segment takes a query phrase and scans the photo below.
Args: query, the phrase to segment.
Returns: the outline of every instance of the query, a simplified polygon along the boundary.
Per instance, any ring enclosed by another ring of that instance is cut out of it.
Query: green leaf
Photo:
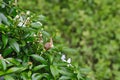
[[[4,71],[5,71],[7,67],[6,63],[4,59],[0,59],[0,62]]]
[[[28,77],[31,77],[32,73],[32,71],[28,71]]]
[[[22,80],[28,80],[29,76],[28,78],[27,72],[22,72],[21,75]]]
[[[27,66],[23,67],[13,67],[7,70],[6,73],[8,74],[16,72],[20,72],[26,70],[27,68]]]
[[[32,80],[41,80],[41,79],[43,76],[42,75],[38,73],[34,73],[32,76]]]
[[[35,66],[33,69],[33,71],[37,71],[47,66],[48,65],[38,65],[39,66]]]
[[[54,77],[55,79],[56,77],[57,76],[59,75],[59,70],[58,72],[57,66],[51,65],[50,64],[50,69],[52,74]]]
[[[20,70],[21,69],[17,67],[13,67],[9,69],[8,69],[6,73],[12,73],[16,72]]]
[[[4,35],[2,35],[2,41],[4,45],[3,48],[5,48],[8,42],[8,37]]]
[[[73,77],[74,75],[74,73],[73,72],[66,69],[62,69],[58,70],[59,72],[60,73],[67,76]]]
[[[15,39],[10,39],[9,43],[10,45],[13,49],[14,50],[18,53],[20,52],[19,44],[17,43]]]
[[[54,56],[53,56],[49,54],[47,54],[50,64],[54,63],[53,62]]]
[[[34,28],[35,28],[39,29],[42,25],[40,22],[35,22],[30,25]]]
[[[5,57],[11,53],[13,51],[11,47],[6,48],[3,52],[3,56]]]
[[[6,16],[2,13],[0,13],[0,24],[2,22],[8,25],[9,25],[9,23]]]
[[[42,34],[46,36],[46,37],[50,37],[50,34],[48,32],[44,31],[42,31]]]
[[[76,49],[64,47],[62,49],[64,52],[73,54],[74,52],[74,54],[78,51]]]
[[[43,77],[47,79],[47,80],[52,79],[50,74],[48,73],[43,73],[43,75],[42,73]]]
[[[32,55],[31,55],[35,60],[40,62],[44,64],[47,64],[47,61],[42,57],[38,55],[34,54]]]
[[[3,77],[5,78],[3,79],[8,80],[16,80],[14,78],[8,75],[7,75]]]
[[[69,64],[65,62],[60,62],[58,63],[54,63],[54,65],[63,67],[63,66],[67,67],[65,66]]]
[[[72,78],[68,76],[62,76],[58,79],[61,80],[70,80]]]
[[[20,62],[14,58],[7,58],[8,61],[15,65],[19,66],[20,64]]]
[[[7,74],[3,71],[0,71],[0,76],[5,75],[3,74]]]

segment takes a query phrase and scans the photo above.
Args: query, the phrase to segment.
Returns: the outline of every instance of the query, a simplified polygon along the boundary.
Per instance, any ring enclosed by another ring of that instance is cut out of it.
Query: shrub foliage
[[[71,64],[71,60],[69,57],[68,61],[65,56],[64,54],[63,56],[62,50],[54,45],[54,47],[50,47],[50,49],[49,50],[44,48],[44,46],[48,41],[49,43],[50,38],[52,38],[49,33],[45,31],[43,25],[42,27],[41,19],[39,16],[29,11],[23,10],[19,8],[18,7],[16,2],[13,1],[15,0],[4,0],[2,1],[0,0],[0,45],[0,80],[3,78],[6,80],[69,80],[67,79],[76,80],[87,80],[86,75],[82,73],[81,69],[78,67],[76,67]],[[53,45],[54,43],[54,36],[53,38]]]
[[[93,80],[119,80],[120,78],[120,64],[119,66],[120,61],[119,56],[120,58],[120,46],[119,48],[120,42],[120,22],[119,24],[120,18],[120,0],[40,0],[32,1],[32,0],[25,5],[24,4],[21,0],[19,4],[23,3],[22,7],[26,8],[27,9],[36,10],[40,13],[47,15],[47,19],[48,21],[43,23],[46,25],[45,29],[50,32],[56,31],[57,32],[59,36],[64,37],[65,40],[62,39],[58,42],[63,42],[64,44],[68,44],[69,46],[73,48],[77,48],[78,52],[76,54],[73,52],[69,51],[68,54],[69,55],[73,58],[74,62],[78,62],[80,66],[83,66],[91,69],[92,72],[90,74]],[[35,6],[33,5],[37,5],[33,8],[31,5]],[[64,42],[67,41],[66,43]]]

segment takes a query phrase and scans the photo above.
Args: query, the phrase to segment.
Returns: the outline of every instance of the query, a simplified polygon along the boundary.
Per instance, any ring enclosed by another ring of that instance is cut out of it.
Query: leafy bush
[[[119,24],[120,19],[119,14],[120,16],[120,0],[40,0],[32,1],[34,0],[29,0],[29,1],[25,6],[23,1],[21,0],[20,3],[23,7],[27,9],[36,10],[40,13],[47,16],[48,17],[45,19],[49,21],[43,23],[47,26],[45,28],[47,31],[52,33],[56,31],[57,33],[60,37],[64,37],[65,40],[59,38],[58,41],[56,38],[56,41],[69,45],[72,48],[77,48],[76,51],[78,50],[79,51],[75,54],[76,53],[69,51],[71,50],[64,50],[68,52],[68,54],[67,55],[72,57],[74,61],[72,62],[77,62],[80,66],[88,68],[89,68],[93,71],[89,74],[93,80],[119,80],[120,78],[120,64],[119,66],[120,61],[119,56],[120,58],[120,46],[119,48],[120,42],[120,22]],[[34,8],[31,6],[35,6]]]
[[[0,77],[1,75],[0,79],[4,78],[6,80],[69,80],[67,79],[76,80],[88,80],[86,76],[87,76],[82,70],[81,68],[73,66],[71,63],[71,59],[70,58],[66,59],[66,57],[62,52],[62,50],[54,45],[54,47],[51,46],[51,43],[49,49],[46,49],[44,45],[47,43],[52,36],[44,30],[44,29],[41,22],[41,18],[37,15],[29,11],[22,10],[17,7],[17,3],[12,0],[7,0],[9,1],[4,0],[0,2],[0,47]]]

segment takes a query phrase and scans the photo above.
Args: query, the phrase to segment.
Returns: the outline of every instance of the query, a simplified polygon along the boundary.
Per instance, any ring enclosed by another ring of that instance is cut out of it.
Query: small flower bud
[[[28,62],[29,65],[32,65],[32,62]]]
[[[26,14],[29,15],[30,15],[30,11],[27,11]]]
[[[17,16],[14,18],[18,19],[19,17],[19,15],[15,15]]]
[[[19,19],[21,17],[18,15],[16,15],[14,19],[15,20]]]

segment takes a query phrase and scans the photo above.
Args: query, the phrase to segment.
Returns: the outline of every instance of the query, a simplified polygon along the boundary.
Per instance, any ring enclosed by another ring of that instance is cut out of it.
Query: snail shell
[[[52,38],[50,38],[50,42],[47,42],[44,46],[45,50],[48,50],[52,48],[53,47],[53,43]]]

